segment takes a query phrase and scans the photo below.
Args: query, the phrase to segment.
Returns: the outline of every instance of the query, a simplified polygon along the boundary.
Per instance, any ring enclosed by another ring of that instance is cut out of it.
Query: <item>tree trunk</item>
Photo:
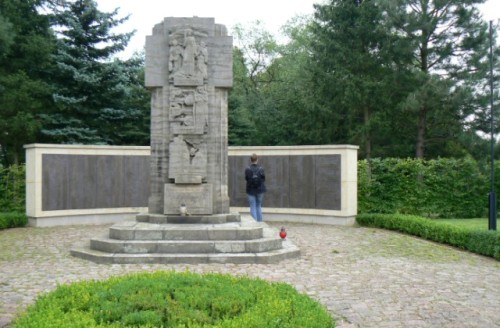
[[[371,157],[371,138],[369,126],[370,120],[370,112],[369,110],[366,106],[364,109],[364,113],[365,139],[365,152],[366,158],[368,161]]]
[[[371,145],[370,122],[370,113],[369,108],[365,107],[364,110],[364,114],[365,136],[365,156],[368,164],[367,167],[368,172],[367,173],[368,178],[371,179]]]
[[[19,165],[19,155],[17,151],[17,148],[13,153],[13,163],[11,164],[18,165]]]
[[[416,154],[416,158],[419,159],[424,159],[425,141],[426,123],[427,109],[425,108],[421,108],[419,114],[418,129],[417,133]]]

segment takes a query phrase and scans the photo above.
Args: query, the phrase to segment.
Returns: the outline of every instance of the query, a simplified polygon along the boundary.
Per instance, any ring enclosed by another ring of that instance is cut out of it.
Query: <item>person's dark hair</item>
[[[256,163],[258,159],[257,155],[254,153],[253,153],[250,158],[250,159],[252,163]]]

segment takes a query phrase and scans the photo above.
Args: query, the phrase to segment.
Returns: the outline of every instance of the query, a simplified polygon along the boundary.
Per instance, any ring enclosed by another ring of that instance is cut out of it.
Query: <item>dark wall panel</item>
[[[315,181],[316,203],[314,208],[337,210],[341,209],[341,155],[315,156]]]
[[[45,154],[42,157],[42,207],[43,211],[60,210],[129,207],[148,207],[149,183],[150,158],[146,156],[78,155]],[[259,163],[265,168],[267,192],[264,199],[264,207],[285,208],[308,208],[341,210],[341,178],[340,155],[297,155],[295,156],[262,156]],[[229,172],[228,182],[230,206],[237,207],[248,207],[245,189],[244,170],[250,165],[249,156],[230,156],[228,163]]]
[[[315,173],[314,156],[290,156],[289,159],[290,170],[289,181],[290,204],[293,204],[292,208],[315,208],[315,199],[316,195],[315,190]]]
[[[265,156],[260,159],[260,163],[264,168],[266,175],[266,184],[267,190],[263,202],[263,207],[270,207],[285,208],[290,207],[289,188],[289,156]]]
[[[239,207],[243,207],[248,206],[248,202],[246,196],[245,187],[246,189],[245,177],[244,173],[245,169],[249,164],[249,157],[235,156],[230,156],[228,164],[228,185],[230,201],[230,206]]]
[[[147,201],[149,194],[149,156],[104,156],[45,154],[42,157],[42,211],[57,210],[130,207],[147,207]]]
[[[341,206],[341,184],[340,155],[297,155],[295,156],[261,156],[259,163],[264,167],[266,174],[266,182],[267,192],[264,198],[264,207],[285,208],[310,208],[340,210]],[[230,205],[236,207],[248,207],[245,191],[244,169],[249,165],[249,156],[230,156],[229,161],[229,187]]]

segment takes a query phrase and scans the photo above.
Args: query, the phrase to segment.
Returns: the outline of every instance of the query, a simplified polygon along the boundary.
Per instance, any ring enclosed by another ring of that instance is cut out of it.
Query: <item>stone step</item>
[[[155,214],[144,213],[136,215],[136,221],[141,222],[161,224],[166,224],[170,223],[177,224],[220,224],[234,222],[241,222],[241,219],[239,213],[223,214],[210,215],[202,216],[204,215],[192,216],[183,216],[167,215]]]
[[[191,224],[187,225],[181,224],[158,224],[139,222],[126,222],[116,224],[109,228],[109,236],[111,239],[124,240],[249,240],[258,239],[263,237],[263,226],[257,223],[234,223],[212,224]]]
[[[105,238],[93,238],[90,242],[90,248],[92,249],[110,253],[126,253],[130,254],[151,253],[177,253],[181,254],[194,253],[252,253],[265,252],[282,248],[282,240],[279,238],[265,238],[250,240],[218,240],[214,241],[206,240],[177,240],[173,241],[169,240],[152,240],[148,241],[144,240],[117,240]]]
[[[183,263],[191,264],[200,263],[276,263],[282,260],[300,256],[300,250],[288,240],[282,240],[278,236],[279,231],[262,222],[256,222],[249,217],[241,217],[240,222],[232,222],[216,224],[177,224],[173,223],[161,224],[132,221],[126,221],[113,225],[105,235],[91,239],[89,244],[71,250],[71,255],[99,263],[160,263],[164,264]]]
[[[293,258],[300,256],[300,250],[293,244],[284,241],[281,249],[257,253],[191,253],[187,254],[171,253],[126,254],[122,253],[111,253],[90,249],[89,247],[77,248],[71,250],[71,254],[76,257],[102,264],[137,264],[141,263],[160,264],[190,264],[213,263],[255,264],[268,264],[277,263],[283,260]]]

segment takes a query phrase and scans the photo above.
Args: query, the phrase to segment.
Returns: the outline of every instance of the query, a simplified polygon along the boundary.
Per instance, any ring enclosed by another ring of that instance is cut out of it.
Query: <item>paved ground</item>
[[[37,295],[54,289],[56,285],[86,279],[101,279],[130,272],[164,270],[229,273],[259,277],[271,281],[289,282],[299,290],[320,301],[337,319],[339,327],[500,327],[500,262],[448,247],[387,231],[365,228],[345,227],[299,224],[286,224],[289,238],[302,249],[301,258],[270,265],[242,265],[222,264],[186,265],[99,265],[69,256],[69,250],[75,243],[84,242],[106,230],[110,226],[81,226],[46,228],[23,228],[0,231],[0,327],[7,327],[16,314],[34,301]],[[281,225],[270,223],[277,228]]]

